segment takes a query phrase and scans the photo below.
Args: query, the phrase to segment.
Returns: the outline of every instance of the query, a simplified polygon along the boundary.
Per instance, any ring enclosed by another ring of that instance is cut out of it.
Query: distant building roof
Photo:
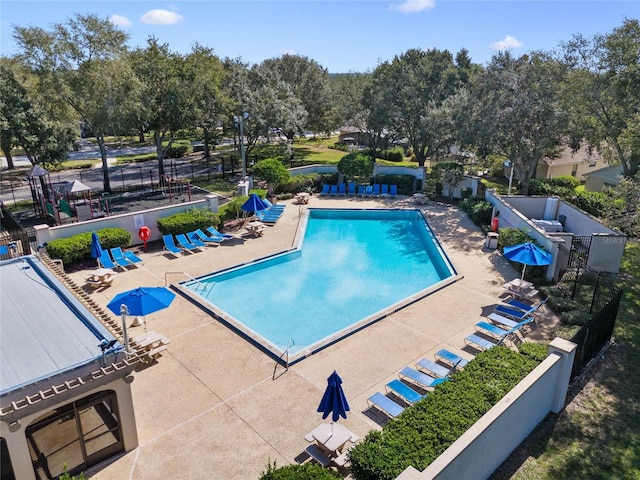
[[[585,177],[589,177],[598,178],[603,180],[607,183],[612,183],[617,184],[619,181],[623,173],[622,165],[618,164],[609,166],[584,174]]]
[[[567,165],[580,163],[594,161],[598,161],[602,160],[602,156],[594,149],[590,154],[587,148],[581,147],[577,152],[573,152],[570,147],[563,147],[560,157],[554,158],[544,158],[542,161],[548,165],[551,166]]]
[[[60,282],[35,256],[26,256],[0,262],[0,396],[12,391],[51,377],[92,364],[98,364],[102,357],[100,344],[103,339],[108,341],[115,340],[114,336]]]

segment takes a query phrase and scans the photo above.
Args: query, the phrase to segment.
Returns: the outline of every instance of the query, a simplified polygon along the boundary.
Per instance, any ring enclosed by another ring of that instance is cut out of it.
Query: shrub
[[[344,175],[348,178],[354,179],[355,178],[370,178],[374,170],[374,161],[368,156],[358,152],[356,153],[351,153],[342,157],[339,161],[337,167],[338,172]]]
[[[591,321],[591,315],[588,313],[581,310],[569,310],[562,313],[561,318],[562,323],[566,325],[574,325],[583,326],[587,324]]]
[[[185,145],[173,145],[164,152],[164,158],[181,158],[189,151],[189,147]]]
[[[377,152],[377,157],[390,161],[395,162],[399,162],[403,161],[404,157],[404,151],[402,147],[394,147],[396,148],[381,151]]]
[[[170,234],[178,234],[187,233],[198,229],[202,229],[212,225],[217,228],[220,223],[219,215],[213,213],[205,209],[192,208],[184,212],[172,215],[168,217],[159,218],[157,222],[158,228],[163,235]]]
[[[476,196],[463,199],[459,205],[462,210],[466,212],[475,224],[481,227],[487,226],[490,222],[493,209],[492,205],[480,196]]]
[[[254,175],[262,179],[267,182],[268,185],[275,189],[280,185],[285,184],[289,181],[290,177],[289,171],[287,169],[282,163],[281,161],[274,158],[267,158],[256,163],[254,167]]]
[[[573,190],[580,185],[580,181],[574,177],[568,175],[559,176],[554,178],[549,179],[549,183],[554,186]]]
[[[500,235],[499,240],[499,247],[501,250],[506,246],[516,245],[527,242],[529,238],[527,234],[518,229],[514,228],[503,228],[498,230]]]
[[[324,468],[319,465],[310,463],[300,464],[293,464],[278,468],[274,460],[273,466],[269,461],[266,471],[262,473],[260,480],[334,480],[337,478],[342,478],[338,473]]]
[[[404,411],[401,415],[384,426],[382,431],[372,430],[361,443],[352,448],[349,455],[352,475],[359,480],[382,480],[395,478],[410,465],[419,470],[423,470],[531,371],[538,363],[539,352],[533,347],[525,355],[500,346],[480,353],[463,370],[452,374],[451,380],[437,386],[433,392]]]
[[[92,232],[83,232],[83,233],[60,239],[53,240],[47,244],[47,253],[52,258],[61,259],[64,265],[77,263],[91,259],[91,244]],[[131,242],[131,235],[127,230],[120,228],[107,228],[96,231],[101,244],[104,249],[128,246]]]

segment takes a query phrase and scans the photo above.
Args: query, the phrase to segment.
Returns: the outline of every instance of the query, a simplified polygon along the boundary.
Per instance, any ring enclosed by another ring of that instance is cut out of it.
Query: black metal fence
[[[564,272],[558,282],[557,286],[578,304],[582,310],[590,314],[591,318],[570,340],[578,345],[572,371],[572,378],[576,377],[588,363],[592,360],[611,338],[620,304],[623,291],[615,286],[609,275],[594,271],[574,256],[574,267]]]
[[[31,254],[33,251],[37,251],[36,238],[35,232],[32,228],[26,229],[21,226],[10,212],[5,207],[2,203],[0,207],[2,211],[1,219],[0,242],[0,260],[4,260],[18,256]]]

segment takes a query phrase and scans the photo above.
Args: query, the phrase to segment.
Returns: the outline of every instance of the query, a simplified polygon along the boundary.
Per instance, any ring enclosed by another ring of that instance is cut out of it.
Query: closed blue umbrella
[[[268,209],[268,207],[262,199],[256,194],[252,193],[247,200],[241,207],[242,210],[248,212],[256,212]]]
[[[342,380],[335,370],[327,380],[328,384],[317,411],[323,413],[323,419],[327,418],[332,413],[332,421],[334,422],[338,420],[340,416],[346,419],[346,412],[350,410],[348,403],[342,388]]]
[[[94,258],[98,259],[102,256],[103,252],[103,248],[102,247],[98,236],[95,231],[93,233],[92,231],[91,252],[91,257]]]
[[[534,266],[542,266],[551,264],[553,260],[552,255],[530,242],[506,247],[504,247],[503,252],[504,256],[509,260],[521,263],[525,266],[523,269],[521,278],[524,278],[525,269],[527,265]]]

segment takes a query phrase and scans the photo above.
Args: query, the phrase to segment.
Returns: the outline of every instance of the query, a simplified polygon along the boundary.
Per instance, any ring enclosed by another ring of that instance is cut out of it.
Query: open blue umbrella
[[[256,194],[252,193],[247,200],[241,207],[242,210],[248,212],[256,212],[268,209],[268,207],[262,199]]]
[[[140,316],[144,316],[166,308],[171,304],[176,295],[164,287],[139,287],[135,289],[123,292],[115,296],[107,305],[110,310],[116,314],[120,314],[122,305],[126,306],[129,315]]]
[[[126,320],[127,315],[144,316],[166,308],[171,304],[176,295],[164,287],[139,287],[133,290],[123,292],[117,295],[107,304],[107,308],[115,314],[120,314],[122,318],[123,332],[125,345],[125,349],[128,353],[129,347]],[[131,325],[136,326],[140,324],[135,322]]]
[[[317,411],[323,413],[323,419],[327,418],[332,413],[332,421],[334,422],[338,420],[340,416],[346,419],[346,412],[350,410],[348,403],[342,388],[342,380],[335,370],[327,380],[328,384]]]
[[[552,255],[530,242],[506,247],[504,247],[503,252],[504,256],[508,259],[523,264],[522,279],[524,278],[525,270],[527,265],[534,266],[542,266],[551,264],[553,260]]]
[[[95,231],[93,233],[92,231],[91,250],[91,257],[94,258],[98,259],[102,256],[103,252],[103,248],[102,247],[98,236]]]

